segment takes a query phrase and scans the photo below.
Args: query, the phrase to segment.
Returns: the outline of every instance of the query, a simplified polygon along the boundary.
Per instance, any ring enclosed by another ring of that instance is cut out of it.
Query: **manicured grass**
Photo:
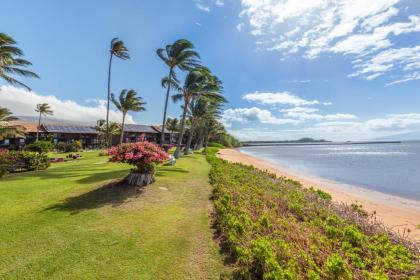
[[[209,199],[211,188],[208,182],[209,166],[202,155],[193,155],[182,158],[172,167],[162,166],[157,173],[157,182],[140,192],[129,190],[123,186],[113,186],[112,181],[124,177],[131,167],[122,164],[108,163],[106,157],[98,157],[96,152],[83,153],[84,158],[71,163],[54,163],[48,170],[9,175],[0,180],[0,279],[190,279],[218,279],[223,267],[218,245],[213,240],[213,233],[210,226],[211,203]]]

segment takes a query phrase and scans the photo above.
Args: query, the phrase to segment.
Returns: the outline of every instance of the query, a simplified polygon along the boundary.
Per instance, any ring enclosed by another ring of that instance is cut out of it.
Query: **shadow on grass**
[[[134,197],[140,196],[143,192],[143,188],[137,188],[131,187],[121,181],[113,181],[115,182],[108,183],[98,188],[85,193],[78,196],[66,198],[63,202],[55,204],[43,210],[46,211],[50,210],[63,211],[67,211],[73,214],[77,214],[84,210],[93,209],[101,207],[107,205],[111,205],[114,207],[121,205],[126,202],[129,198]]]
[[[183,173],[189,173],[191,172],[182,168],[171,166],[163,166],[159,168],[156,173],[155,176],[164,176],[164,174],[168,172]]]

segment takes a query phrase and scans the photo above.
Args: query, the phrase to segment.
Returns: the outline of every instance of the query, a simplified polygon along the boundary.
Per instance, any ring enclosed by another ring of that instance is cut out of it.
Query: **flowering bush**
[[[9,172],[26,171],[43,170],[48,168],[50,164],[49,159],[46,153],[42,153],[23,151],[10,151],[2,149],[0,152],[0,178],[4,175]]]
[[[126,143],[109,149],[110,161],[117,162],[128,163],[137,167],[137,170],[133,170],[134,172],[139,173],[146,174],[150,174],[154,173],[156,163],[157,164],[162,163],[168,158],[168,154],[158,146],[152,143],[144,141],[146,142],[130,143]]]

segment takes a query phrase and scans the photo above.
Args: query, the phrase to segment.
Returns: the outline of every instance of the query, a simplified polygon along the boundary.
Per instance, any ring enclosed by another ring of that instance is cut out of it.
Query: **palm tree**
[[[125,89],[121,91],[118,101],[115,97],[114,94],[111,94],[111,99],[113,103],[118,109],[118,110],[122,112],[123,118],[122,116],[121,133],[120,144],[124,143],[123,142],[125,119],[128,112],[131,111],[137,112],[146,110],[144,106],[147,103],[143,102],[141,97],[137,97],[137,92],[133,90],[128,90],[128,91]]]
[[[179,119],[177,118],[170,118],[168,117],[166,121],[166,126],[170,132],[170,142],[172,142],[173,134],[173,132],[177,132],[179,128]]]
[[[41,104],[37,104],[35,111],[39,113],[38,125],[37,130],[36,141],[40,140],[39,139],[39,131],[41,124],[41,116],[53,115],[53,112],[50,107],[47,103],[43,103]]]
[[[18,85],[23,87],[29,90],[31,90],[28,86],[9,75],[9,74],[13,74],[22,76],[27,77],[33,77],[40,78],[37,74],[29,70],[23,69],[32,63],[19,57],[23,57],[23,52],[19,48],[15,46],[16,42],[9,36],[3,33],[0,33],[0,77],[10,84],[14,85]]]
[[[199,66],[190,71],[187,75],[185,79],[184,85],[182,89],[182,93],[177,94],[172,96],[172,97],[175,102],[179,100],[183,99],[184,103],[183,106],[183,110],[181,122],[181,126],[176,150],[174,154],[175,158],[179,158],[181,145],[183,137],[186,118],[188,108],[191,100],[201,97],[201,96],[206,97],[224,100],[220,93],[221,89],[221,85],[220,81],[216,77],[211,74],[210,70],[205,67]]]
[[[111,83],[111,74],[112,60],[114,56],[123,60],[127,60],[131,58],[130,57],[128,53],[128,50],[125,45],[123,41],[118,39],[119,38],[114,38],[111,40],[110,47],[110,56],[109,60],[108,77],[108,82],[107,103],[106,126],[106,141],[110,147],[109,138],[110,131],[109,118],[110,101],[111,89],[110,90]]]
[[[196,146],[200,146],[199,145],[200,140],[204,141],[203,137],[204,129],[209,119],[213,119],[217,120],[221,117],[221,113],[220,109],[222,105],[222,103],[226,101],[219,95],[216,94],[212,97],[205,97],[201,96],[196,99],[191,101],[189,106],[189,110],[191,125],[185,149],[185,152],[188,154],[191,147],[191,143],[195,132],[197,130],[201,131],[196,140]]]
[[[193,50],[194,46],[191,42],[185,39],[180,39],[175,42],[171,45],[167,45],[163,50],[163,48],[157,49],[157,54],[165,63],[169,68],[169,72],[168,76],[164,78],[161,85],[167,88],[163,117],[161,137],[161,144],[164,144],[164,135],[165,131],[168,102],[169,97],[171,88],[174,84],[178,82],[175,71],[174,71],[176,67],[183,71],[190,71],[199,64],[199,54]],[[163,81],[166,80],[166,83]]]
[[[0,107],[0,140],[2,140],[7,137],[23,137],[24,135],[24,128],[20,126],[16,125],[10,125],[11,120],[12,121],[17,120],[17,118],[13,116],[10,110],[4,107]]]

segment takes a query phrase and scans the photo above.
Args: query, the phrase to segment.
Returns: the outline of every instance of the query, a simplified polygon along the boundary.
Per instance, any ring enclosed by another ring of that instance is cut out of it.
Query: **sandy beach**
[[[322,178],[310,176],[293,171],[267,161],[240,152],[234,149],[224,149],[219,151],[218,155],[219,157],[232,162],[237,162],[253,166],[262,170],[267,170],[278,175],[293,179],[301,182],[304,187],[310,187],[312,186],[330,193],[335,202],[342,202],[350,204],[356,202],[362,205],[365,210],[371,213],[375,211],[377,217],[386,225],[401,233],[405,230],[409,229],[411,231],[409,237],[414,240],[420,242],[420,202],[369,190],[368,189],[344,184]]]

